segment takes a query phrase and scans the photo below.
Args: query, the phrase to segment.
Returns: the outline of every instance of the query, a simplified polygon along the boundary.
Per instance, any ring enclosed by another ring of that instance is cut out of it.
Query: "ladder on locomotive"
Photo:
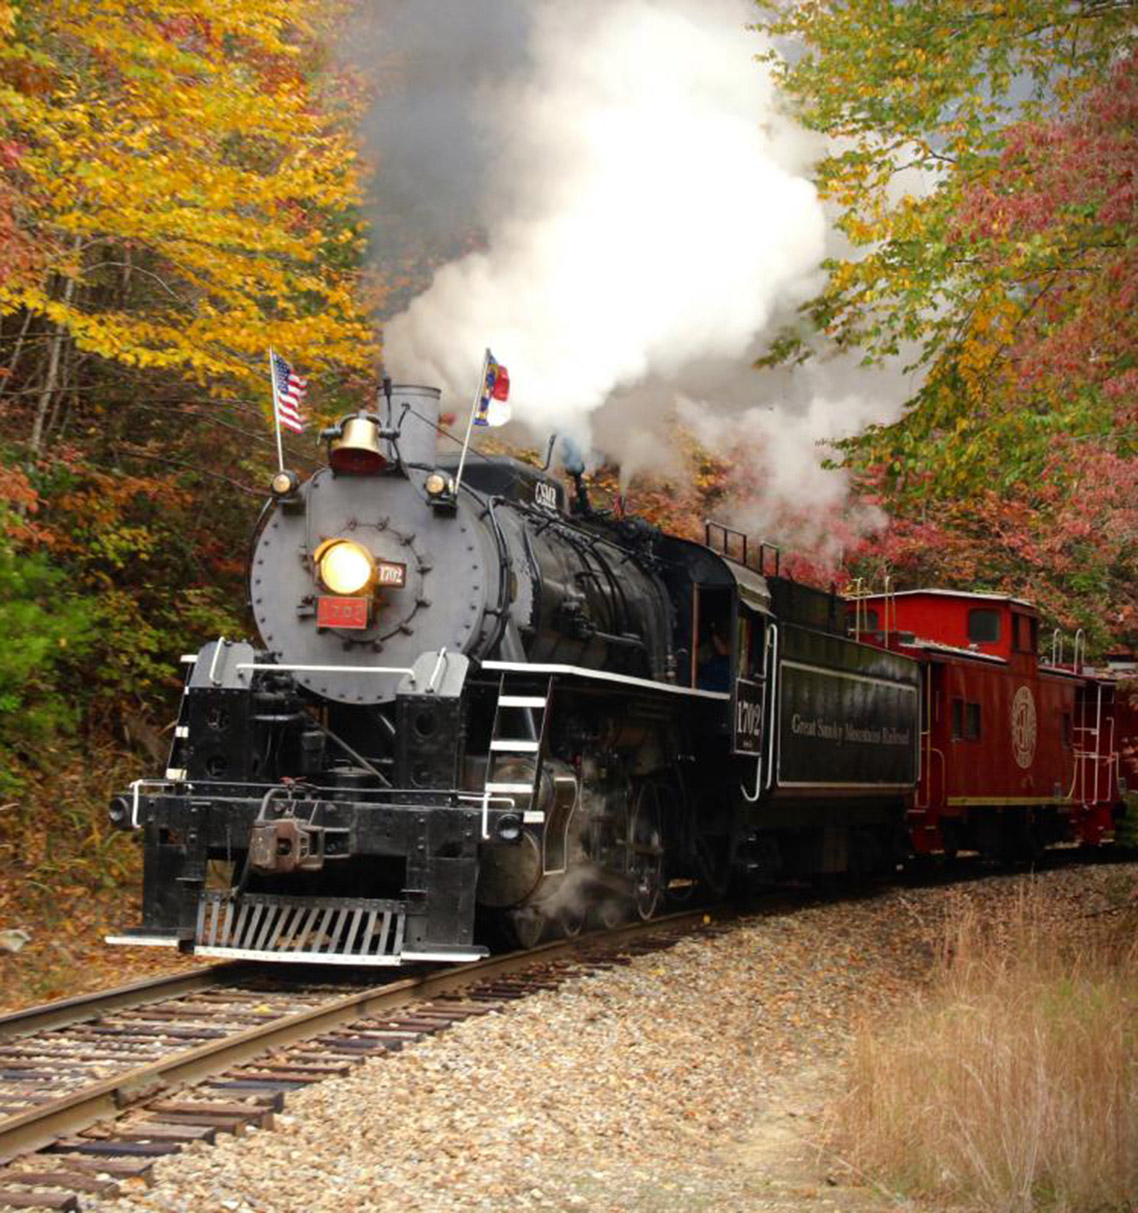
[[[188,693],[197,657],[194,653],[181,656],[180,663],[185,669],[184,681],[165,774],[166,781],[184,781],[187,776],[189,731]]]
[[[490,797],[508,797],[514,800],[525,821],[535,820],[530,814],[536,812],[536,800],[546,746],[555,679],[511,670],[502,674],[495,708],[486,770],[485,793]],[[508,778],[510,763],[532,759],[532,778]]]

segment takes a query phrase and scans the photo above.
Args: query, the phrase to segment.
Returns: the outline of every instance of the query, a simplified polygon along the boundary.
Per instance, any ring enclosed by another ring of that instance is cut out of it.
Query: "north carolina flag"
[[[494,427],[504,425],[511,419],[512,411],[508,401],[510,383],[507,368],[501,364],[488,351],[487,358],[487,367],[483,391],[474,419],[476,425]]]

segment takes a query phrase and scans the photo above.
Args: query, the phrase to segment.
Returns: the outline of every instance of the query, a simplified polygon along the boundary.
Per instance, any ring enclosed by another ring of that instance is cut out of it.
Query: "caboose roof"
[[[999,665],[1008,665],[1007,659],[994,654],[987,654],[974,649],[968,649],[914,636],[912,640],[900,640],[900,647],[904,649],[911,649],[936,654],[940,654]]]
[[[969,601],[985,601],[1002,603],[1025,608],[1034,612],[1036,608],[1031,602],[1011,596],[997,594],[940,589],[915,589],[911,590],[892,592],[887,595],[883,592],[860,595],[857,600],[866,601],[922,596],[934,596]]]

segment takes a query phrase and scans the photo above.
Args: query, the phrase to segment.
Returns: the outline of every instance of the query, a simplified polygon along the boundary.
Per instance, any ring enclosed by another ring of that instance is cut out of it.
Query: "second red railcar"
[[[1121,800],[1118,769],[1119,715],[1124,711],[1114,677],[1040,660],[1038,611],[1028,602],[1012,597],[931,589],[859,596],[850,602],[850,627],[860,639],[915,657],[922,669],[921,768],[919,786],[907,809],[911,844],[918,854],[975,850],[1004,857],[1030,856],[1048,844],[1065,841],[1095,845],[1112,840]]]

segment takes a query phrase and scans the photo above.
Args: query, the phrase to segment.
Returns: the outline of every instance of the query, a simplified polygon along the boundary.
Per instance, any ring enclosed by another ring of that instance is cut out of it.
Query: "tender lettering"
[[[807,717],[795,712],[791,719],[791,731],[793,735],[817,738],[841,744],[845,743],[909,747],[911,743],[911,732],[906,729],[895,729],[888,726],[865,726],[846,721],[829,720],[823,717]]]

